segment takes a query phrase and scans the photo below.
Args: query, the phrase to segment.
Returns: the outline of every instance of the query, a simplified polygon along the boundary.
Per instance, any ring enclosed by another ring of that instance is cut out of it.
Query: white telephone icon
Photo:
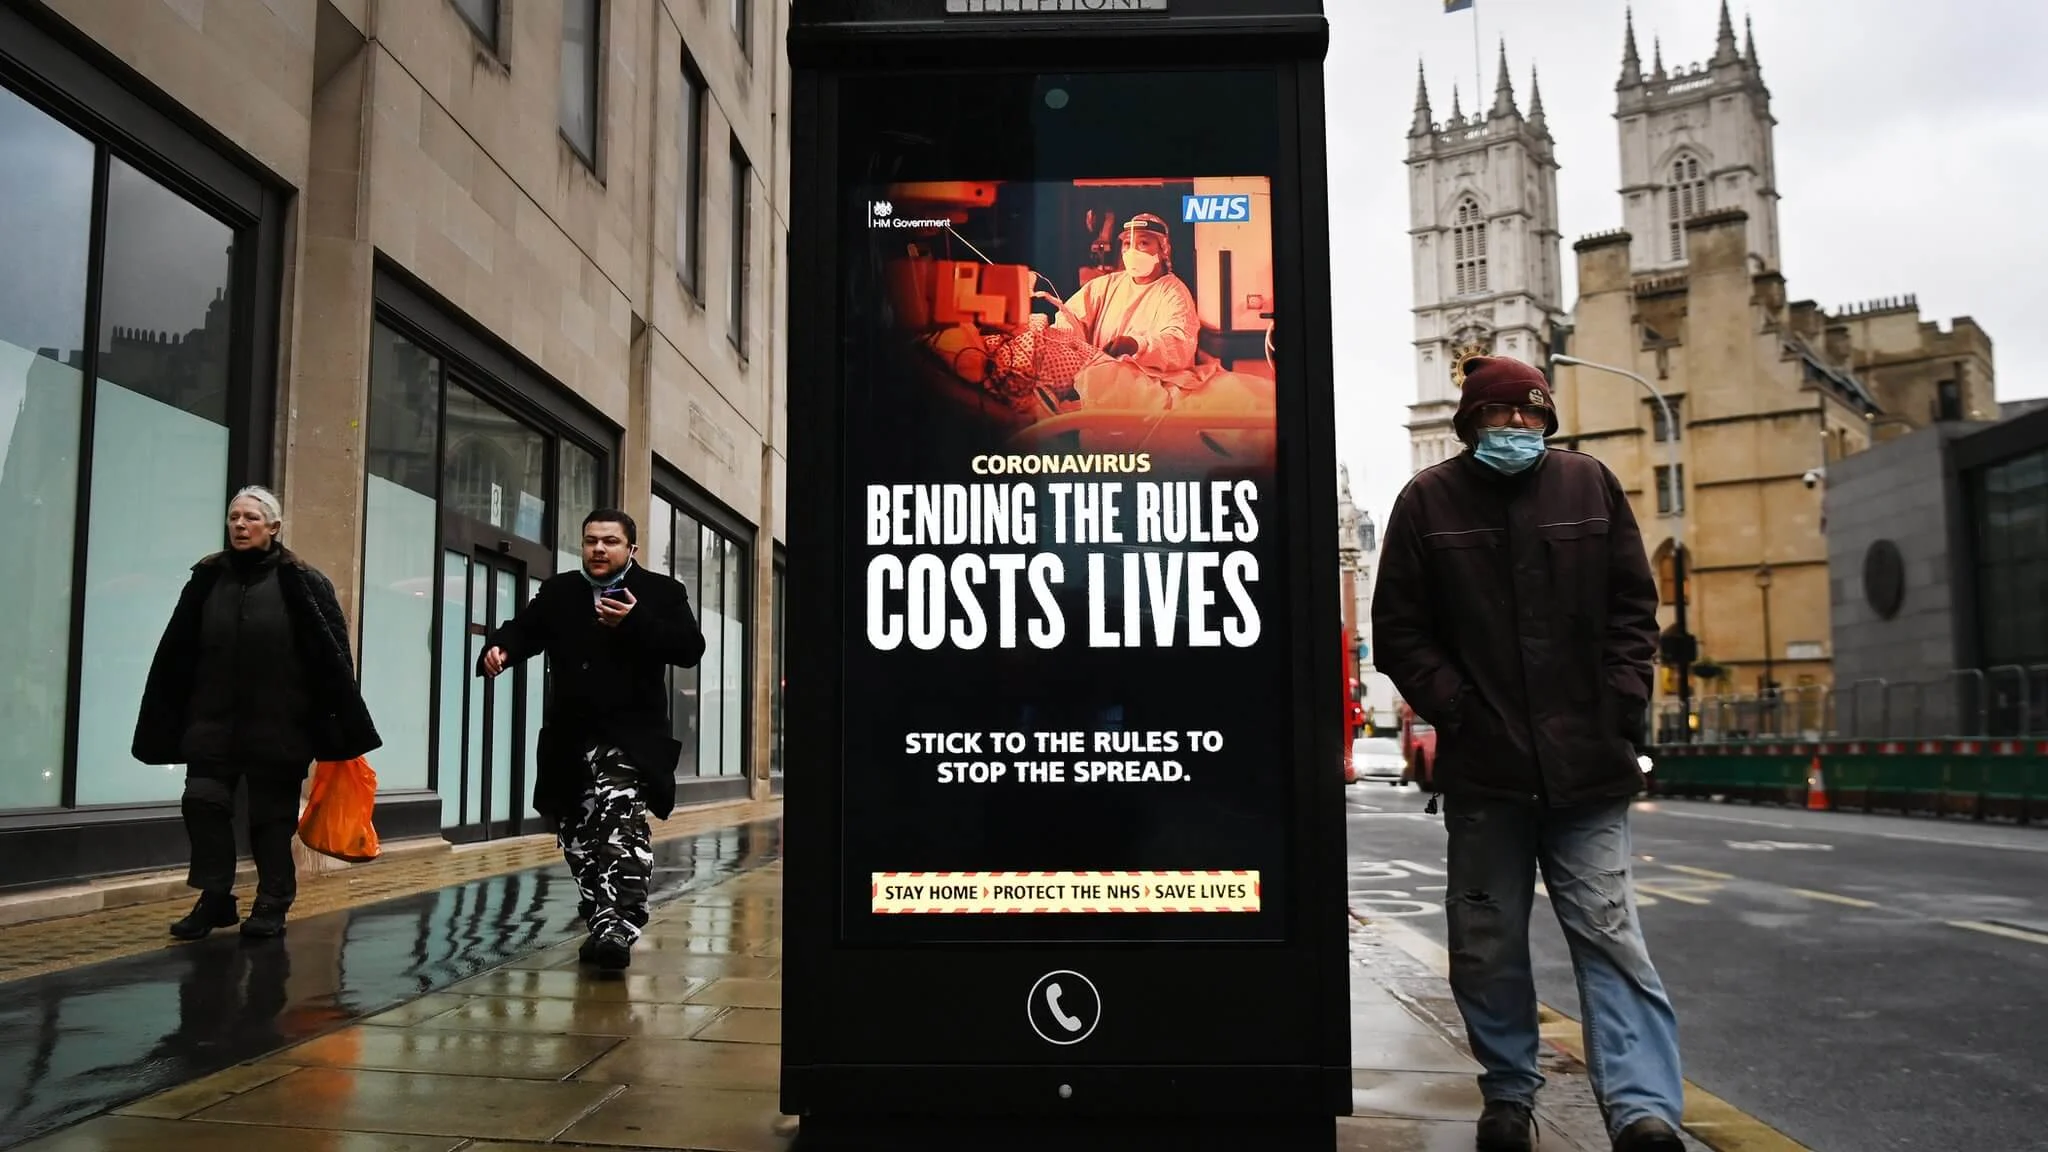
[[[1061,986],[1056,982],[1047,986],[1045,994],[1048,1007],[1056,1021],[1069,1032],[1079,1032],[1083,1027],[1083,1020],[1066,1014],[1060,1007],[1062,992]]]

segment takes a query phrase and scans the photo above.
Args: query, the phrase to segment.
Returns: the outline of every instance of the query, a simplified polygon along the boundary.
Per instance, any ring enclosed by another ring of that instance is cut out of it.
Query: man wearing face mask
[[[1481,1074],[1480,1150],[1531,1149],[1540,1033],[1527,933],[1538,869],[1570,948],[1580,992],[1590,1079],[1618,1151],[1678,1150],[1683,1091],[1675,1014],[1648,953],[1634,899],[1628,816],[1644,778],[1638,763],[1650,693],[1658,594],[1630,503],[1615,475],[1593,456],[1546,446],[1558,426],[1548,384],[1537,369],[1505,357],[1465,359],[1461,400],[1453,425],[1468,451],[1415,475],[1390,513],[1372,610],[1378,667],[1438,734],[1435,787],[1443,796],[1448,838],[1447,916],[1452,985]]]

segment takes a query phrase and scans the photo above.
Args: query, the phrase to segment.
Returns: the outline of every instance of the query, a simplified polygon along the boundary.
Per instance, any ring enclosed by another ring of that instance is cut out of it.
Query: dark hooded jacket
[[[545,652],[548,661],[545,715],[537,741],[533,809],[551,819],[559,819],[581,800],[584,776],[580,760],[589,744],[604,743],[619,747],[639,772],[642,799],[653,816],[665,819],[673,809],[681,744],[671,736],[665,670],[696,665],[706,646],[683,584],[634,564],[619,581],[634,596],[635,608],[614,627],[597,622],[593,587],[579,568],[543,580],[533,599],[514,618],[490,634],[485,646],[502,648],[513,663]],[[482,675],[481,655],[474,670]]]
[[[310,761],[347,760],[382,746],[356,682],[347,627],[332,582],[289,550],[277,544],[263,554],[215,553],[195,564],[158,646],[146,683],[130,751],[143,764],[222,762],[245,768],[302,774]]]
[[[1519,476],[1502,476],[1467,452],[1416,474],[1398,498],[1390,516],[1371,609],[1377,663],[1412,709],[1439,730],[1435,777],[1440,790],[1564,806],[1630,797],[1644,782],[1636,760],[1650,696],[1658,595],[1631,506],[1614,474],[1594,457],[1553,447]]]

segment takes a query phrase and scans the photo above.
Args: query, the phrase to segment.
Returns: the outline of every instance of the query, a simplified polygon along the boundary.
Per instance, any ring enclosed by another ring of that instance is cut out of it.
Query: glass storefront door
[[[546,392],[486,382],[478,364],[489,366],[489,349],[435,341],[405,319],[381,316],[373,327],[362,614],[364,685],[387,741],[379,757],[401,785],[438,792],[446,836],[460,841],[541,831],[530,801],[547,676],[544,655],[488,684],[473,673],[486,636],[532,600],[542,580],[580,564],[581,517],[610,499],[608,448],[543,404]]]
[[[556,565],[549,529],[551,448],[547,437],[459,380],[446,391],[442,491],[442,542],[438,784],[446,836],[456,841],[495,838],[537,830],[538,820],[531,807],[532,767],[541,711],[546,658],[539,655],[489,681],[474,674],[489,635],[517,615]]]
[[[441,659],[439,790],[442,804],[444,830],[451,840],[491,839],[533,831],[538,822],[530,804],[533,764],[545,667],[540,659],[525,662],[488,681],[474,673],[490,633],[511,619],[531,597],[539,582],[528,577],[526,564],[512,555],[485,548],[444,548]]]

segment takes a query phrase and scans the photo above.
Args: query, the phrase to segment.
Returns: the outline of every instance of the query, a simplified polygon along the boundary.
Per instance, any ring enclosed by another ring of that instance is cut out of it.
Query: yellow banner
[[[1261,889],[1258,871],[1166,871],[1154,872],[871,872],[871,912],[878,914],[955,914],[1254,913],[1260,910]]]

